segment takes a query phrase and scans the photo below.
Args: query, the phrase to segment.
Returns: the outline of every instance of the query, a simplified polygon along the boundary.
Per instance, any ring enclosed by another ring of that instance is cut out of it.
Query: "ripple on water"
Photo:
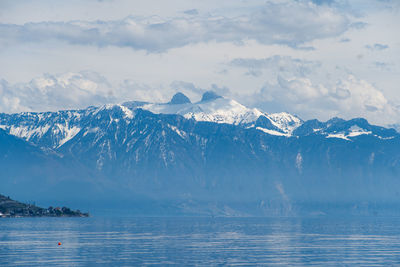
[[[161,265],[241,265],[246,264],[299,266],[304,265],[367,265],[371,266],[392,265],[400,263],[400,231],[398,227],[400,220],[396,218],[328,219],[304,218],[282,219],[260,218],[88,218],[65,218],[59,219],[37,218],[0,219],[0,266],[81,266],[94,265],[98,266]]]

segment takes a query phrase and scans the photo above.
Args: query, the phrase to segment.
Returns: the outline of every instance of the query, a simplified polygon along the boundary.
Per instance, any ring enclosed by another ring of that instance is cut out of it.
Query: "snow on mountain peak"
[[[198,112],[191,111],[181,115],[187,118],[192,118],[198,121],[210,121],[218,123],[225,123],[237,125],[250,123],[256,121],[259,116],[263,115],[263,113],[256,109],[250,109],[233,100],[220,97],[212,100],[197,102]]]
[[[274,125],[281,129],[285,132],[290,134],[297,128],[301,125],[303,121],[299,118],[298,117],[291,114],[284,112],[280,112],[282,113],[277,113],[269,114],[268,116],[272,121]]]
[[[348,138],[355,137],[362,135],[368,135],[372,134],[372,131],[369,131],[356,125],[352,125],[347,131],[342,131],[338,133],[329,134],[325,137],[330,138],[339,138],[347,140],[351,140]]]
[[[173,96],[170,102],[166,103],[161,103],[127,102],[122,105],[132,110],[138,108],[144,109],[156,114],[177,114],[189,119],[193,119],[197,121],[205,121],[219,123],[224,123],[236,125],[243,125],[247,127],[255,127],[256,122],[261,115],[266,118],[271,122],[272,128],[267,130],[281,131],[280,135],[291,136],[292,132],[304,122],[297,117],[286,112],[270,114],[261,111],[256,108],[249,108],[241,104],[234,100],[222,97],[211,91],[206,91],[199,102],[193,103],[182,93],[178,93]],[[271,131],[263,131],[271,134]]]
[[[224,123],[237,125],[250,123],[256,121],[259,116],[263,115],[265,114],[256,109],[251,109],[244,106],[234,100],[223,98],[216,95],[216,97],[212,98],[208,96],[205,97],[206,101],[203,99],[199,102],[195,103],[185,102],[187,103],[175,104],[172,101],[167,104],[154,103],[150,104],[145,104],[139,107],[148,110],[156,114],[176,114],[181,115],[188,119],[193,119],[197,121],[206,121],[218,123]]]
[[[134,116],[132,111],[128,108],[122,105],[118,105],[121,109],[124,114],[124,117],[128,119],[132,119]]]

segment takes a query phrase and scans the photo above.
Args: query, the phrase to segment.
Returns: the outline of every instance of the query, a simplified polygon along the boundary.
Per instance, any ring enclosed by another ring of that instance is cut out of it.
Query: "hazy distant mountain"
[[[325,122],[314,120],[304,121],[288,113],[268,114],[257,109],[250,109],[232,100],[221,97],[212,92],[206,92],[200,102],[192,103],[185,95],[178,93],[167,103],[126,102],[120,105],[108,105],[80,110],[39,113],[0,114],[0,140],[2,167],[18,174],[14,176],[2,173],[0,177],[0,187],[4,194],[21,196],[29,191],[36,192],[39,199],[46,199],[58,194],[65,200],[108,203],[112,206],[125,205],[139,213],[244,215],[248,214],[269,215],[286,215],[307,212],[324,210],[333,203],[360,207],[361,203],[398,203],[400,188],[400,136],[395,130],[371,125],[364,119],[343,120],[335,118]],[[21,185],[12,187],[13,182]]]

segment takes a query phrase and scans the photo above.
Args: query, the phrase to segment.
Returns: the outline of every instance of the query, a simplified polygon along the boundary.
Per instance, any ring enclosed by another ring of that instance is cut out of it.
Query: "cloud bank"
[[[54,111],[62,109],[69,109],[84,108],[91,105],[97,105],[117,101],[112,88],[104,77],[94,72],[82,72],[78,73],[68,73],[56,75],[48,74],[34,79],[27,83],[10,84],[4,80],[0,80],[0,112],[10,113],[28,111]]]
[[[295,75],[296,76],[304,77],[312,73],[316,68],[320,67],[321,63],[316,61],[303,60],[290,57],[291,56],[282,56],[277,55],[267,58],[258,59],[252,58],[237,58],[233,60],[229,63],[230,66],[244,68],[248,70],[246,73],[247,75],[260,76],[266,69],[268,72],[272,72],[277,75],[278,73],[281,75],[286,74],[291,76]]]
[[[288,79],[278,75],[277,83],[268,83],[258,92],[250,97],[252,104],[267,110],[272,107],[276,110],[284,110],[298,115],[304,118],[318,118],[324,120],[334,117],[339,117],[349,119],[359,117],[367,118],[370,122],[380,125],[385,125],[399,123],[400,108],[388,100],[382,92],[371,84],[350,74],[348,76],[337,80],[335,85],[331,86],[327,86],[322,83],[314,82],[308,78],[300,77],[296,77]]]
[[[55,111],[61,109],[68,109],[85,108],[91,105],[100,105],[108,103],[118,103],[130,100],[136,100],[154,102],[168,102],[171,96],[178,91],[184,92],[195,102],[207,90],[213,90],[222,95],[233,98],[250,106],[257,107],[267,112],[286,111],[298,115],[304,119],[318,118],[325,120],[335,116],[347,119],[358,117],[366,117],[370,122],[380,125],[397,124],[400,113],[400,108],[388,100],[382,92],[371,84],[350,74],[345,77],[337,79],[335,84],[331,86],[312,80],[306,75],[317,63],[306,61],[311,67],[305,71],[297,66],[301,60],[284,57],[283,61],[292,74],[300,74],[291,76],[287,73],[283,75],[278,75],[275,83],[268,82],[258,91],[252,95],[240,94],[234,94],[226,87],[212,84],[207,88],[201,88],[189,82],[179,81],[172,82],[169,88],[154,88],[129,80],[122,81],[117,85],[112,85],[100,74],[93,72],[68,73],[55,75],[49,74],[34,79],[28,83],[9,84],[6,80],[0,80],[0,112],[12,113],[26,111]],[[263,63],[268,62],[272,68],[279,69],[282,63],[277,56],[259,61]],[[273,60],[278,64],[272,64]]]
[[[170,88],[156,88],[130,80],[125,80],[113,85],[103,76],[98,73],[90,71],[82,71],[77,73],[47,74],[33,79],[27,83],[10,84],[4,79],[0,80],[0,112],[6,113],[50,111],[55,111],[65,109],[78,109],[112,103],[120,103],[131,100],[154,102],[168,102],[175,92],[180,91],[188,95],[193,99],[199,98],[206,89],[199,88],[190,83],[179,81],[172,82]],[[222,94],[227,93],[226,88],[219,88],[213,84],[210,89],[214,90]]]
[[[294,1],[286,3],[277,3],[271,2],[259,7],[239,16],[230,16],[200,15],[194,10],[188,10],[184,16],[165,19],[158,17],[147,17],[143,18],[130,16],[121,20],[105,21],[80,21],[56,22],[52,21],[35,23],[27,23],[22,25],[8,24],[0,24],[0,44],[6,46],[15,43],[34,43],[47,42],[53,40],[80,45],[87,45],[101,47],[111,46],[122,47],[130,47],[137,50],[145,50],[149,52],[162,52],[172,48],[181,47],[192,44],[211,41],[240,43],[247,40],[255,40],[262,44],[281,44],[296,47],[306,42],[340,35],[352,27],[349,19],[343,13],[327,5],[317,5],[311,2]]]

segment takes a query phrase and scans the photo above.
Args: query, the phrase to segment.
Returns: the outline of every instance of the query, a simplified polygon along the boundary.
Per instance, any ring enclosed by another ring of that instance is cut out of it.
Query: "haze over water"
[[[195,218],[147,218],[94,217],[90,218],[17,218],[0,220],[0,266],[122,266],[145,265],[198,265],[202,266],[225,265],[264,265],[301,266],[305,265],[332,266],[350,266],[354,265],[385,266],[400,264],[400,231],[398,227],[400,218],[367,217],[361,218]]]

